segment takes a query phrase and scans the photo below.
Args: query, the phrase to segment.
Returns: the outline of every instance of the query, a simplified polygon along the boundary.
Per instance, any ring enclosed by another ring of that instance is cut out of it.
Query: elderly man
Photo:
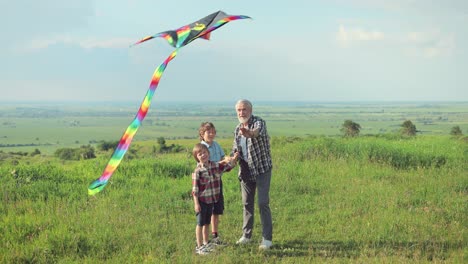
[[[244,99],[238,101],[235,107],[240,124],[236,127],[232,153],[239,152],[239,178],[241,187],[243,207],[243,235],[235,244],[246,244],[251,242],[252,233],[254,222],[254,212],[255,194],[257,188],[258,194],[258,204],[262,226],[262,232],[263,238],[259,248],[266,250],[272,246],[272,220],[269,202],[269,195],[272,165],[269,138],[265,121],[259,117],[252,115],[252,105],[250,101]]]

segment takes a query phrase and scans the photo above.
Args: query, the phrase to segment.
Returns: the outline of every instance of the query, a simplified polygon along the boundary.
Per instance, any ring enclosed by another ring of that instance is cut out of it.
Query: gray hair
[[[242,99],[238,100],[235,106],[236,106],[236,109],[238,105],[242,104],[247,105],[252,111],[252,104],[249,100],[245,99]]]

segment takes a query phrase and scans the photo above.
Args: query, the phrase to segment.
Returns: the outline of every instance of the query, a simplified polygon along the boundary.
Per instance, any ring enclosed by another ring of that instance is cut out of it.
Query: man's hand
[[[229,163],[234,166],[237,161],[238,157],[238,152],[235,152],[233,157],[225,156],[224,159],[219,162],[221,164],[225,165]]]
[[[240,134],[245,137],[248,138],[250,137],[250,130],[247,128],[242,127],[241,129],[240,127]]]
[[[247,138],[254,138],[258,136],[258,133],[259,135],[258,129],[250,130],[246,128],[242,127],[239,132],[241,135]]]
[[[232,158],[236,161],[238,161],[239,156],[239,152],[236,151],[233,156]]]

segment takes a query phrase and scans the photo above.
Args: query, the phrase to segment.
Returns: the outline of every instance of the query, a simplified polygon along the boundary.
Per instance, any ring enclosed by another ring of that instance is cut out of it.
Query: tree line
[[[340,130],[346,138],[347,137],[354,137],[359,136],[360,131],[361,129],[361,125],[351,120],[345,120]],[[401,136],[416,136],[417,132],[420,132],[411,120],[405,120],[400,126],[401,126],[401,128],[399,132]],[[462,136],[463,136],[462,130],[461,129],[458,125],[451,128],[450,135],[457,137]]]

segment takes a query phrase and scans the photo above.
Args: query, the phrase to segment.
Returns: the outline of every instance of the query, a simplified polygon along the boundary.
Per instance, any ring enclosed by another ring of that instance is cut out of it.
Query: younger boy
[[[196,254],[203,255],[207,254],[211,251],[208,245],[210,221],[213,209],[213,204],[217,202],[220,196],[220,183],[222,172],[229,171],[236,165],[237,153],[234,154],[234,157],[227,157],[222,161],[217,163],[209,161],[209,150],[204,144],[199,143],[194,146],[192,153],[194,158],[197,162],[197,166],[192,174],[192,194],[194,201],[194,207],[197,217],[196,235],[197,245],[195,250]]]
[[[224,159],[225,155],[224,151],[218,143],[214,140],[216,135],[216,129],[212,122],[203,122],[199,128],[199,136],[201,143],[207,146],[210,155],[209,160],[214,162],[218,162]],[[213,211],[211,219],[212,238],[211,243],[219,245],[223,244],[219,237],[218,230],[220,215],[222,215],[224,211],[224,197],[223,193],[222,178],[220,181],[220,197],[218,201],[213,205]]]

